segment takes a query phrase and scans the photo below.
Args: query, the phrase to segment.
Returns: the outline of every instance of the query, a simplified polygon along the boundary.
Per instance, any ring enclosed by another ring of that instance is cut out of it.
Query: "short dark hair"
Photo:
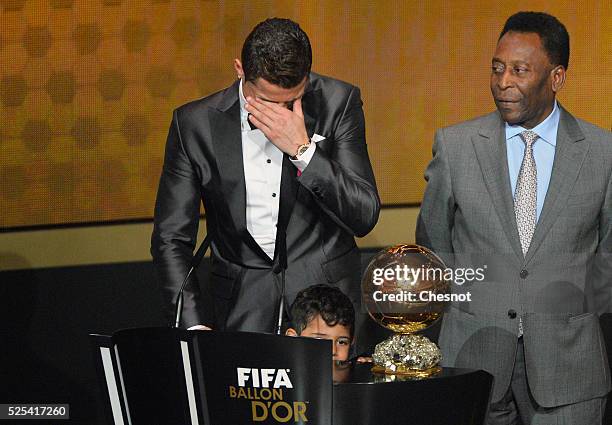
[[[561,65],[567,70],[569,62],[570,46],[569,35],[565,26],[555,17],[546,13],[540,12],[519,12],[508,18],[500,35],[498,41],[508,32],[537,33],[540,37],[543,46],[546,51],[550,61],[554,65]]]
[[[351,338],[353,334],[355,315],[354,307],[351,301],[339,288],[330,286],[325,284],[317,284],[309,287],[299,292],[291,306],[290,311],[292,326],[299,335],[316,316],[320,315],[327,325],[331,327],[339,324],[344,326],[349,327]]]
[[[293,88],[301,83],[310,71],[312,62],[312,51],[308,37],[298,24],[288,19],[276,18],[270,18],[258,24],[247,37],[242,48],[241,59],[246,81],[253,81],[261,77],[270,83],[285,88]]]

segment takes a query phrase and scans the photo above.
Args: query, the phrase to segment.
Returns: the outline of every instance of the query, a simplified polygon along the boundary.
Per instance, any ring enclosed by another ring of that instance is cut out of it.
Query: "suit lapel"
[[[519,258],[523,258],[514,211],[513,198],[511,191],[507,159],[504,125],[499,113],[491,114],[491,120],[479,129],[479,134],[471,138],[486,186],[505,233],[515,253]]]
[[[309,138],[312,138],[315,131],[315,127],[318,115],[319,115],[321,98],[321,89],[314,89],[309,83],[309,86],[303,97],[302,102],[302,108],[304,116],[305,125],[307,133]]]
[[[244,170],[240,114],[240,104],[238,100],[238,82],[229,88],[220,102],[217,109],[209,109],[209,121],[211,125],[212,138],[219,174],[221,178],[222,191],[238,233],[242,236],[243,241],[258,255],[268,262],[272,261],[248,232],[246,221],[246,190]]]
[[[562,108],[557,135],[556,148],[551,177],[544,203],[525,261],[529,262],[532,258],[565,205],[567,199],[572,190],[589,147],[589,143],[575,143],[585,138],[574,117]]]
[[[223,194],[226,199],[234,222],[239,230],[246,228],[246,193],[242,149],[239,102],[237,100],[231,107],[224,111],[211,109],[208,114],[211,125],[212,137],[218,169],[223,189]]]

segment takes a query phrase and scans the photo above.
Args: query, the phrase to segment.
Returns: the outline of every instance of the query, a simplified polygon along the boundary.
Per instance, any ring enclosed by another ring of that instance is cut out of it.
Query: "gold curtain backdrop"
[[[544,10],[558,17],[570,31],[571,52],[568,81],[560,97],[561,103],[576,115],[605,128],[611,129],[612,7],[609,0],[576,0],[492,2],[478,1],[334,1],[82,0],[0,0],[0,228],[109,221],[151,217],[171,112],[176,106],[228,86],[235,77],[231,61],[239,55],[243,40],[255,23],[272,16],[288,17],[299,22],[312,39],[314,70],[361,86],[367,125],[367,140],[383,204],[418,204],[424,191],[423,172],[430,157],[434,130],[491,111],[494,107],[488,87],[491,55],[506,17],[519,10]]]

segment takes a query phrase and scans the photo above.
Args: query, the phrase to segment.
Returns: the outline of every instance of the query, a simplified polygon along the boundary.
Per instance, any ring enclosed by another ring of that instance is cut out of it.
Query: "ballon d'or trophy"
[[[385,249],[376,254],[367,267],[362,280],[362,289],[363,303],[371,317],[379,324],[394,332],[394,335],[377,345],[373,356],[374,366],[372,370],[375,373],[420,378],[431,376],[440,371],[441,352],[437,346],[427,338],[416,333],[427,328],[440,319],[448,302],[448,295],[451,290],[450,279],[445,278],[446,267],[441,259],[429,249],[416,245],[401,244]]]

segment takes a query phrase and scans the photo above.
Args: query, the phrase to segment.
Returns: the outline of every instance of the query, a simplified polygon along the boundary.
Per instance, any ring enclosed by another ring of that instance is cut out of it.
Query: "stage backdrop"
[[[611,125],[612,18],[609,0],[576,0],[492,2],[488,1],[336,1],[66,0],[0,0],[0,228],[6,230],[24,226],[45,226],[63,223],[86,223],[151,217],[163,155],[163,148],[172,109],[185,102],[206,95],[231,84],[235,77],[231,61],[238,56],[244,38],[255,23],[269,16],[289,17],[299,22],[311,37],[314,53],[313,70],[352,82],[361,87],[367,122],[367,139],[383,203],[387,205],[419,203],[424,189],[423,171],[430,158],[434,130],[494,109],[488,87],[491,57],[505,17],[521,9],[545,10],[559,17],[569,28],[572,44],[568,80],[560,100],[573,113],[608,129]]]

